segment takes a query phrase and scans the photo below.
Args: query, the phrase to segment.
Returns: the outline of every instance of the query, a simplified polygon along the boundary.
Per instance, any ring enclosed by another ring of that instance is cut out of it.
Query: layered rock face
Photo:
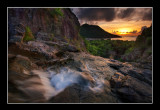
[[[84,47],[83,42],[78,33],[79,23],[75,16],[69,9],[63,9],[51,12],[55,9],[9,9],[9,22],[8,67],[8,102],[11,103],[114,103],[133,102],[137,103],[141,102],[145,103],[146,102],[152,103],[152,72],[148,69],[137,68],[131,64],[127,63],[123,63],[118,61],[91,55],[86,52],[82,52],[82,48]],[[24,41],[24,37],[26,37],[26,26],[29,27],[34,37],[32,40]]]
[[[29,28],[31,31],[33,35],[36,40],[50,41],[54,41],[57,42],[61,41],[77,46],[78,48],[83,47],[84,47],[84,44],[81,38],[78,33],[79,33],[79,29],[80,25],[77,18],[76,17],[71,11],[70,9],[66,9],[50,8],[51,9],[45,8],[40,9],[38,8],[9,8],[8,11],[8,23],[9,35],[8,33],[9,42],[23,42],[24,36],[25,38],[26,28]]]

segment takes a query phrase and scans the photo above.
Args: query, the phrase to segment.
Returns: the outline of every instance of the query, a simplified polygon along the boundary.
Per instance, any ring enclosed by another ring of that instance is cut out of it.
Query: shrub
[[[134,49],[134,47],[132,47],[128,48],[125,52],[125,54],[127,54],[131,53]]]
[[[28,42],[29,41],[34,40],[34,37],[29,27],[27,26],[25,29],[25,34],[23,40],[24,42]]]
[[[84,40],[86,47],[87,51],[94,55],[97,55],[102,57],[109,58],[111,57],[116,59],[120,57],[120,56],[125,54],[126,53],[131,53],[129,52],[133,51],[135,43],[134,41],[124,41],[116,40],[118,41],[114,40],[96,40],[88,41],[84,39]],[[110,52],[113,51],[116,53],[114,56],[113,53]]]
[[[56,16],[64,16],[62,11],[61,8],[55,8],[55,9],[50,11],[50,14],[55,17]]]

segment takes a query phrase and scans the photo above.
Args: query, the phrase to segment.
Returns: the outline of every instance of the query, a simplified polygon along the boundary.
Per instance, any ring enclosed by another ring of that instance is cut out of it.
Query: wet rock
[[[152,70],[148,69],[144,69],[144,71],[142,73],[144,76],[145,77],[149,79],[150,80],[152,80]]]
[[[110,67],[114,69],[118,70],[122,67],[124,66],[121,64],[109,64]]]
[[[9,90],[9,94],[10,102],[39,102],[62,103],[107,103],[128,102],[137,103],[141,102],[143,103],[152,101],[152,87],[147,81],[151,81],[151,75],[152,73],[150,69],[143,70],[139,68],[136,68],[132,65],[128,63],[123,63],[118,61],[112,62],[108,59],[96,56],[91,55],[83,52],[70,52],[66,53],[64,52],[62,56],[57,59],[46,60],[43,65],[47,65],[46,68],[51,65],[50,69],[46,69],[45,74],[48,75],[52,74],[57,76],[53,78],[48,76],[44,77],[42,72],[38,71],[32,72],[30,71],[35,68],[32,61],[28,58],[20,55],[9,54],[9,84],[11,88]],[[58,91],[58,87],[61,87],[61,84],[64,84],[62,89],[59,89],[62,91]],[[117,69],[110,67],[112,66],[118,67]],[[66,55],[70,56],[65,60]],[[70,81],[67,85],[65,81]],[[68,61],[70,57],[72,60]],[[47,80],[47,86],[45,83]],[[52,91],[54,94],[53,96]]]
[[[133,65],[126,63],[121,63],[113,62],[108,64],[115,67],[112,68],[118,71],[112,76],[110,80],[111,87],[112,92],[118,95],[118,96],[122,101],[123,102],[135,102],[139,103],[150,102],[152,101],[152,82],[151,78],[152,74],[152,71],[148,69],[144,69],[136,67],[135,68],[135,64]],[[124,66],[121,66],[122,65]]]
[[[32,69],[33,67],[31,66],[35,64],[31,64],[33,63],[26,57],[19,55],[18,55],[12,60],[9,59],[9,63],[8,61],[9,65],[8,69],[15,72],[20,74],[24,72],[24,70],[28,71]]]
[[[14,60],[11,56],[11,54],[9,54],[9,58],[8,63],[9,63],[8,72],[8,83],[9,81],[8,87],[9,85],[8,92],[9,96],[8,97],[9,100],[7,100],[11,103],[20,102],[18,103],[33,102],[44,102],[46,100],[44,96],[44,92],[45,92],[42,88],[43,85],[42,84],[40,78],[36,75],[32,74],[31,71],[33,69],[37,69],[37,66],[31,62],[29,58],[20,55],[14,56]]]
[[[116,97],[115,97],[110,94],[104,93],[106,92],[99,93],[95,93],[91,91],[90,92],[88,91],[82,91],[80,92],[81,94],[81,101],[79,102],[84,103],[117,103],[118,101]]]
[[[75,84],[73,85],[72,85],[68,87],[62,92],[56,96],[50,99],[49,102],[60,103],[102,103],[117,102],[117,99],[111,95],[109,94],[103,93],[105,92],[101,93],[95,93],[92,91],[91,90],[82,88],[80,85]]]
[[[30,41],[29,40],[28,45],[34,48],[30,48],[30,51],[34,51],[35,52],[36,51],[41,54],[42,54],[46,55],[44,56],[48,58],[53,58],[53,56],[55,49],[52,47],[45,44],[41,42],[35,41]]]
[[[78,91],[79,93],[80,87],[78,85],[74,85],[72,86],[67,87],[64,91],[63,91],[49,100],[49,102],[54,103],[79,103],[80,102]]]
[[[125,77],[124,75],[118,72],[116,72],[112,77],[110,81],[111,87],[114,88],[120,88],[122,85],[123,81]]]
[[[144,73],[142,69],[134,68],[136,67],[128,68],[122,67],[124,68],[122,68],[119,70],[118,71],[125,75],[128,75],[138,79],[147,83],[151,85],[152,83],[152,81],[148,79],[148,76],[146,75],[144,75]]]
[[[130,76],[125,76],[121,81],[120,79],[113,77],[111,80],[111,82],[112,86],[110,86],[114,89],[112,91],[116,93],[120,99],[124,102],[131,102],[142,103],[149,102],[149,104],[152,100],[152,87],[148,84],[142,81],[137,79]],[[118,83],[118,87],[117,85]]]
[[[104,79],[109,80],[111,77],[115,72],[115,70],[111,69],[107,64],[107,59],[104,58],[91,55],[81,52],[82,53],[75,53],[71,54],[74,56],[72,57],[74,60],[75,61],[71,62],[70,66],[73,67],[75,67],[77,64],[77,68],[81,68],[79,69],[83,72],[88,72],[90,73],[92,77],[97,77],[98,79],[102,78],[106,78]]]
[[[152,98],[152,87],[148,84],[144,82],[132,77],[128,77],[128,78],[124,84],[123,82],[123,86],[127,86],[133,89],[137,94],[137,95],[133,96],[137,98],[136,99],[131,101],[138,102],[151,102],[152,100],[151,96]]]
[[[79,51],[75,46],[71,45],[65,45],[62,49],[63,51],[74,52],[79,52]]]
[[[137,98],[138,95],[138,98],[142,98],[132,89],[127,87],[123,87],[119,89],[118,88],[117,92],[122,100],[127,103],[130,102],[137,102],[138,101]]]

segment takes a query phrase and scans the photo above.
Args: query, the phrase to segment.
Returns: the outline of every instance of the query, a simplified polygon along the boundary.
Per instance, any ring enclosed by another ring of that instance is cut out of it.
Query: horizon
[[[80,25],[82,25],[86,23],[92,25],[97,25],[99,26],[106,31],[112,34],[118,35],[123,37],[127,37],[134,36],[136,37],[141,34],[142,31],[146,28],[151,26],[152,24],[152,9],[151,7],[143,8],[111,8],[105,7],[107,8],[71,8],[72,12],[76,15],[79,21]]]

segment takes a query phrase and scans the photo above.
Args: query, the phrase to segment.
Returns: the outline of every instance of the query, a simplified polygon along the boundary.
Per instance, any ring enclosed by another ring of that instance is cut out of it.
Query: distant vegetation
[[[144,30],[143,30],[142,34],[137,37],[136,41],[130,41],[114,40],[94,40],[88,41],[90,40],[85,40],[85,37],[83,37],[84,39],[84,43],[85,41],[86,48],[88,52],[94,55],[103,57],[107,58],[111,58],[116,59],[122,61],[121,56],[123,55],[136,54],[135,52],[134,54],[134,49],[139,49],[142,53],[147,50],[149,56],[150,55],[152,54],[151,45],[152,47],[152,25],[151,27],[147,28]]]
[[[134,41],[129,41],[113,40],[93,40],[89,41],[85,40],[86,47],[88,52],[89,52],[94,55],[103,57],[108,58],[120,59],[119,58],[119,56],[125,54],[126,54],[131,51],[133,50],[135,43]]]
[[[120,36],[111,34],[107,32],[98,26],[97,25],[93,25],[83,24],[80,28],[80,35],[86,38],[120,38]]]

